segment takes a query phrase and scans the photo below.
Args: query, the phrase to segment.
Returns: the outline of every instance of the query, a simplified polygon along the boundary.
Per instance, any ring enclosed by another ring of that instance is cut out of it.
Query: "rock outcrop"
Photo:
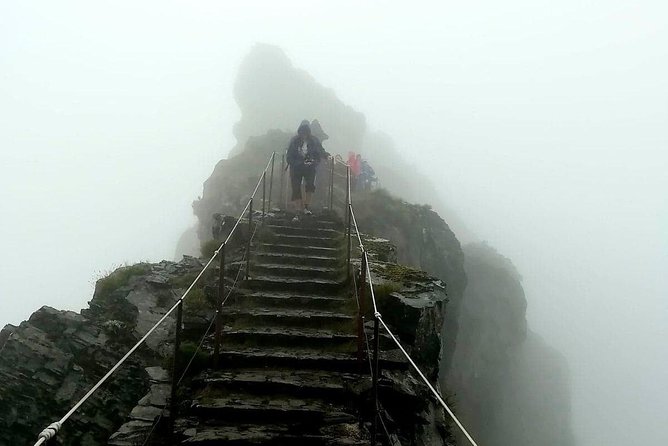
[[[246,205],[263,169],[264,169],[273,151],[279,152],[274,165],[275,184],[280,186],[280,179],[283,174],[284,185],[287,181],[286,174],[282,172],[280,151],[286,149],[292,134],[274,129],[261,136],[249,138],[244,145],[245,149],[241,153],[218,162],[209,178],[204,183],[203,192],[201,197],[193,203],[194,213],[198,220],[197,229],[197,235],[200,241],[204,242],[212,238],[213,215],[217,213],[236,217]],[[279,201],[279,190],[272,190],[274,203]]]
[[[443,343],[442,368],[446,375],[450,365],[450,359],[455,347],[455,339],[458,328],[459,310],[467,280],[463,265],[464,257],[458,240],[445,221],[428,206],[411,204],[391,196],[384,191],[380,190],[369,193],[354,194],[355,210],[359,226],[368,233],[389,239],[397,245],[398,259],[400,263],[422,270],[444,281],[448,287],[447,291],[449,302],[442,329]]]
[[[350,150],[357,151],[361,149],[366,126],[364,115],[356,111],[338,99],[334,91],[324,87],[305,71],[295,68],[283,51],[275,46],[264,44],[256,44],[242,62],[234,87],[235,98],[241,112],[241,119],[234,127],[237,144],[230,154],[235,155],[241,153],[250,138],[263,135],[268,129],[277,129],[293,135],[302,119],[312,120],[316,118],[323,124],[325,132],[329,135],[327,146],[334,153],[346,154]]]
[[[365,235],[363,242],[370,255],[370,265],[374,280],[374,287],[379,311],[401,343],[435,387],[439,388],[440,367],[445,339],[442,335],[442,328],[450,310],[446,283],[424,272],[396,263],[394,254],[399,251],[389,240]],[[382,370],[380,397],[381,416],[390,430],[391,436],[390,444],[433,445],[454,445],[454,427],[442,408],[425,385],[409,366],[408,370]],[[385,339],[387,354],[392,354],[402,360],[402,355],[390,339]],[[372,314],[367,312],[367,337],[371,340]],[[441,394],[448,400],[448,389],[440,389]]]
[[[0,445],[9,446],[33,443],[42,429],[65,414],[121,357],[176,300],[186,281],[202,268],[202,264],[197,258],[185,258],[180,262],[164,262],[123,267],[97,282],[95,294],[87,309],[80,314],[43,307],[17,327],[7,326],[2,332],[0,346]],[[62,445],[105,445],[110,434],[120,426],[140,398],[148,391],[151,377],[144,368],[159,365],[170,352],[168,341],[174,324],[173,320],[151,336],[146,348],[139,350],[69,421],[58,437]]]

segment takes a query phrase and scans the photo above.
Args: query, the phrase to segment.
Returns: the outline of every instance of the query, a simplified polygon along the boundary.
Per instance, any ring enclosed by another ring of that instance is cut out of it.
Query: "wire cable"
[[[452,411],[447,405],[440,395],[426,378],[422,372],[391,331],[387,326],[382,318],[382,316],[377,307],[370,265],[366,251],[363,250],[363,255],[366,259],[366,273],[369,285],[372,302],[374,309],[374,317],[377,318],[408,360],[418,373],[422,379],[436,397],[439,402],[461,430],[472,445],[477,446],[477,444]],[[354,216],[353,208],[351,203],[350,208],[352,219],[359,237],[359,231],[357,226],[357,222]]]
[[[55,436],[62,426],[62,424],[70,418],[107,380],[121,366],[174,311],[184,300],[217,256],[224,245],[229,242],[245,213],[248,209],[262,181],[263,176],[269,167],[272,159],[275,155],[274,151],[267,163],[247,203],[226,239],[215,252],[188,288],[178,300],[144,335],[75,405],[58,421],[53,423],[46,428],[39,434],[34,446],[41,446],[47,441]]]
[[[354,213],[352,204],[351,203],[350,208],[351,216],[353,224],[355,228],[355,232],[358,239],[360,250],[365,253],[365,250],[361,237],[357,223],[357,221]]]
[[[379,313],[376,313],[376,317],[396,344],[425,383],[449,415],[464,434],[469,441],[474,446],[478,446],[474,439],[471,436],[452,411],[445,402],[441,396],[432,385],[406,351],[393,333],[386,324]]]
[[[391,442],[391,435],[390,435],[387,427],[383,418],[381,414],[379,412],[378,417],[382,426],[387,438],[388,442]],[[401,444],[399,441],[399,446],[401,446]],[[380,408],[382,409],[382,404]]]
[[[191,357],[176,385],[180,385],[190,368],[196,356],[202,348],[204,341],[210,332],[215,320],[215,316],[211,320],[208,326],[200,340],[198,345]],[[243,269],[243,262],[246,257],[246,253],[244,250],[244,255],[242,256],[241,263],[236,276],[230,289],[221,304],[221,307],[223,307],[233,292]],[[143,446],[147,445],[155,429],[159,424],[164,415],[165,407],[163,407],[159,416],[153,424],[142,445]],[[258,228],[256,227],[251,238],[252,241]]]

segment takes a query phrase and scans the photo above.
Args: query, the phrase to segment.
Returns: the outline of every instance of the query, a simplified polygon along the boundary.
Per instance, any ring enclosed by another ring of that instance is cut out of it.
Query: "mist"
[[[524,279],[530,327],[566,356],[571,368],[574,428],[579,446],[668,443],[668,348],[668,199],[668,6],[661,2],[511,0],[507,2],[431,3],[384,2],[382,6],[353,2],[319,5],[309,2],[222,4],[218,2],[117,2],[112,5],[83,2],[5,2],[0,5],[0,147],[2,155],[0,182],[0,233],[3,259],[0,271],[0,323],[18,323],[43,305],[79,311],[91,297],[95,278],[123,262],[172,258],[178,237],[194,222],[191,205],[216,162],[237,143],[231,129],[240,116],[231,92],[240,61],[256,41],[280,45],[293,61],[366,117],[369,129],[390,134],[419,183],[426,176],[439,190],[439,198],[425,194],[422,201],[444,200],[464,223],[471,238],[486,240],[514,262]]]

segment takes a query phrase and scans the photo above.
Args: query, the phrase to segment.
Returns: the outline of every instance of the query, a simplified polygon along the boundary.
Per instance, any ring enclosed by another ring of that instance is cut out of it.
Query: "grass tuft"
[[[127,266],[123,266],[119,268],[97,281],[95,289],[95,296],[100,299],[106,299],[116,290],[127,285],[132,277],[148,273],[150,269],[150,264],[144,263],[138,263],[138,264]]]

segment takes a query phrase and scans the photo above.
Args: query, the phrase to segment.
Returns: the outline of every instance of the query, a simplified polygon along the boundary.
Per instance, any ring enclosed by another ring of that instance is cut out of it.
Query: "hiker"
[[[375,175],[375,171],[368,162],[367,160],[362,160],[361,165],[361,172],[359,178],[359,185],[361,185],[361,190],[370,191],[378,181]]]
[[[320,142],[321,144],[325,142],[329,137],[324,131],[321,126],[318,120],[314,119],[311,123],[310,126],[312,135],[316,137]]]
[[[219,213],[214,213],[213,215],[212,234],[214,240],[220,240],[221,238],[223,226],[224,224],[223,215]]]
[[[312,197],[315,190],[315,182],[317,166],[323,156],[328,156],[317,137],[313,136],[309,122],[305,119],[300,125],[297,131],[297,135],[292,138],[289,145],[286,156],[287,163],[290,168],[290,172],[292,191],[292,202],[297,214],[292,221],[298,221],[300,211],[305,215],[312,215],[310,208]],[[301,186],[303,181],[304,185],[305,193],[302,197]]]

